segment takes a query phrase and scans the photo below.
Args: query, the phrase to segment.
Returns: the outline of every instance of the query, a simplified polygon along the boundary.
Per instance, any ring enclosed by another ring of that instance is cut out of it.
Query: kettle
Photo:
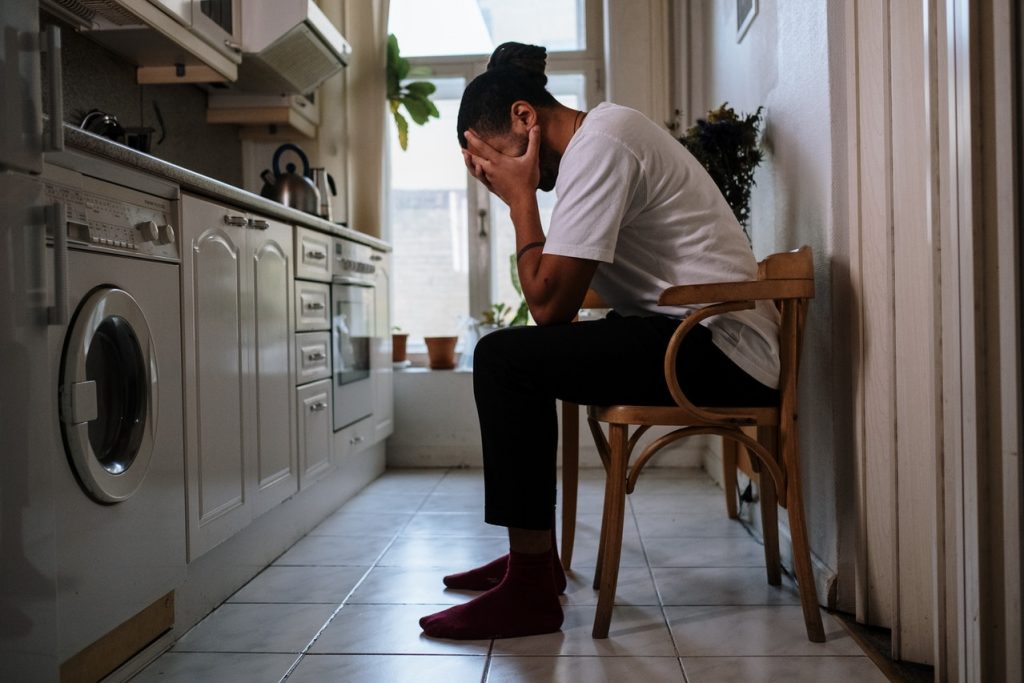
[[[310,166],[307,156],[299,147],[291,143],[284,143],[273,154],[272,165],[273,173],[267,168],[259,176],[265,181],[260,195],[285,205],[317,216],[320,208],[320,194],[310,177]],[[302,163],[302,174],[296,173],[296,166],[292,163],[287,163],[284,174],[280,170],[280,161],[282,154],[287,151],[294,151]]]

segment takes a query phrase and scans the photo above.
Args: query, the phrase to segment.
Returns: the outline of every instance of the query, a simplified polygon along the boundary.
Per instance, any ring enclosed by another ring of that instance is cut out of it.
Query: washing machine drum
[[[106,287],[94,290],[86,297],[76,312],[65,340],[60,383],[60,414],[65,446],[76,476],[86,493],[98,502],[109,504],[123,502],[136,492],[146,476],[152,455],[155,430],[157,374],[156,358],[148,324],[137,302],[129,293],[117,288]]]

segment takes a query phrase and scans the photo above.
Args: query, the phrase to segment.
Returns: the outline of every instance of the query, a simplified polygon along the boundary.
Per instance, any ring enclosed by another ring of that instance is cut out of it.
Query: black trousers
[[[474,392],[481,427],[485,483],[485,521],[491,524],[536,530],[552,529],[556,496],[558,433],[555,399],[586,405],[675,405],[664,379],[663,361],[668,342],[680,321],[663,316],[625,317],[612,313],[606,319],[549,326],[526,326],[501,329],[482,337],[474,350]],[[690,401],[703,406],[769,405],[778,400],[776,391],[754,380],[731,361],[713,344],[710,331],[699,325],[684,338],[677,364],[681,386]]]

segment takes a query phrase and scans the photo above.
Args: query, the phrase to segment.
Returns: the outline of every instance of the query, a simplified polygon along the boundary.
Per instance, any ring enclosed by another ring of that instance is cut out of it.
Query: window
[[[396,34],[403,55],[413,63],[413,80],[430,80],[438,87],[433,99],[442,116],[423,126],[411,126],[408,151],[400,150],[394,128],[391,124],[389,237],[394,247],[394,323],[410,334],[410,350],[422,350],[422,336],[455,334],[467,316],[479,317],[492,303],[503,302],[515,308],[519,301],[512,284],[510,257],[515,251],[515,236],[506,206],[469,175],[463,164],[456,137],[456,119],[462,92],[469,81],[484,70],[493,47],[510,40],[547,46],[549,89],[566,106],[584,109],[600,101],[601,27],[599,0],[447,0],[391,0],[389,31]],[[545,229],[555,201],[553,194],[540,192],[538,198]]]

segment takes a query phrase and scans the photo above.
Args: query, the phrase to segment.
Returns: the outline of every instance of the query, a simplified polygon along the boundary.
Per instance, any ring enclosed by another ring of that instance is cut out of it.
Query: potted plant
[[[392,357],[393,363],[405,363],[407,359],[407,343],[408,333],[403,332],[399,326],[394,326],[392,336]]]
[[[458,336],[425,336],[424,340],[427,347],[428,359],[430,368],[439,370],[444,369],[451,369],[455,368],[455,350],[458,339]]]
[[[403,150],[407,150],[409,122],[399,110],[403,107],[416,125],[424,125],[431,117],[440,118],[439,112],[429,96],[435,92],[436,86],[428,81],[414,81],[403,85],[402,81],[410,75],[411,66],[408,60],[401,57],[397,39],[393,33],[388,36],[386,76],[387,82],[387,100],[397,128],[399,144]]]
[[[759,107],[753,114],[739,115],[724,102],[719,108],[708,112],[706,118],[700,119],[678,139],[705,168],[721,191],[749,240],[750,199],[751,189],[755,183],[754,172],[763,159],[763,153],[759,146],[759,137],[763,107]]]

